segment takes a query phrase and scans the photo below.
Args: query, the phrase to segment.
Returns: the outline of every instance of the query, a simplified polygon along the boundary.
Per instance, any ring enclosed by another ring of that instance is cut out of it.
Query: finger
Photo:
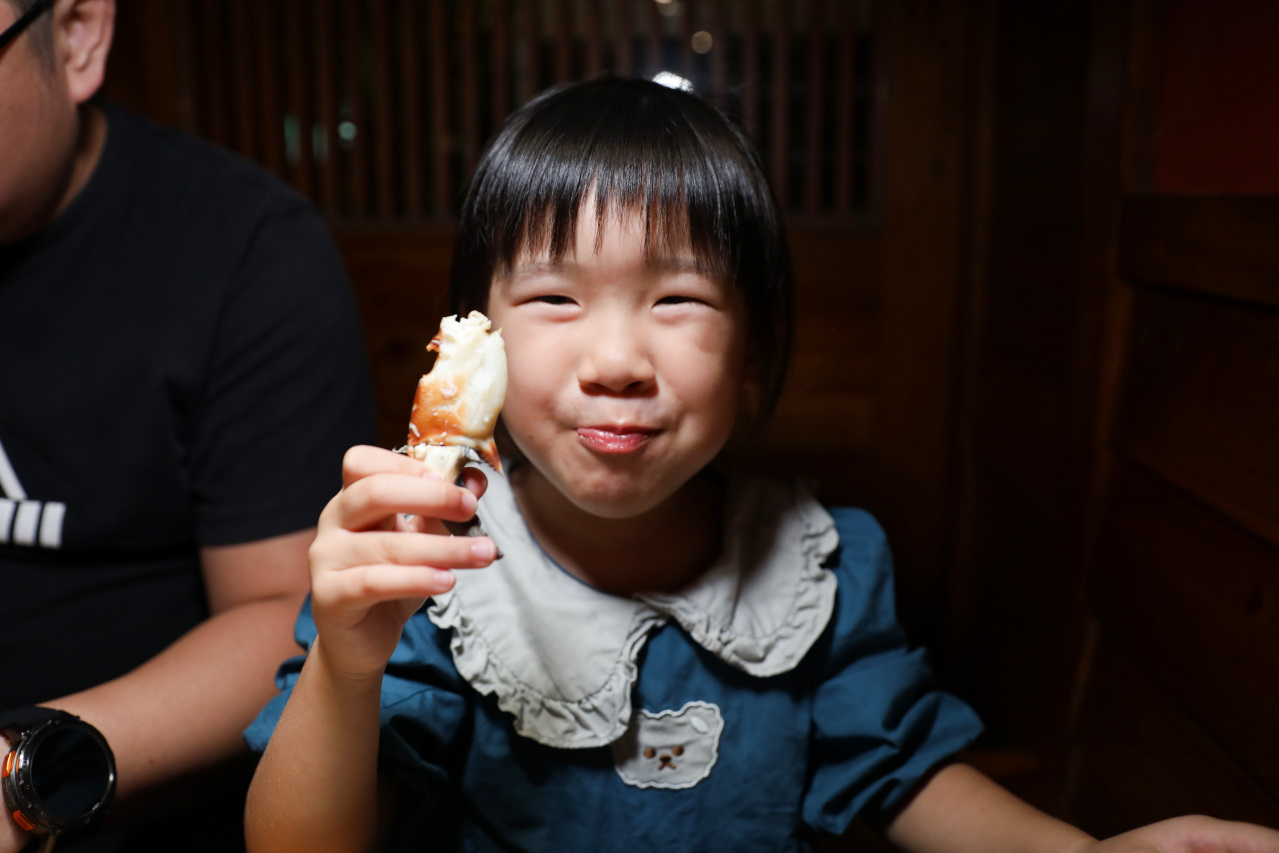
[[[1205,833],[1213,837],[1222,850],[1231,853],[1279,853],[1279,831],[1255,824],[1218,820],[1213,822],[1211,829]]]
[[[358,480],[377,473],[396,473],[414,476],[420,473],[424,466],[419,462],[404,454],[378,447],[367,445],[357,445],[348,449],[344,455],[342,466],[344,488]]]
[[[436,520],[409,514],[401,514],[396,516],[394,524],[386,525],[386,529],[405,530],[415,532],[445,532]],[[473,468],[464,468],[458,483],[476,496],[477,500],[483,497],[487,490],[488,484],[486,475],[480,470]]]
[[[467,521],[474,516],[478,500],[472,492],[435,478],[385,473],[378,473],[363,478],[346,487],[331,505],[332,517],[326,520],[349,530],[362,530],[377,526],[397,513],[406,513],[455,521]]]
[[[446,569],[423,566],[367,565],[343,571],[333,572],[326,576],[323,582],[313,589],[313,595],[322,606],[335,607],[357,604],[366,605],[407,598],[422,599],[446,592],[453,587],[455,580],[453,573]]]
[[[462,485],[469,490],[478,498],[482,498],[487,489],[488,485],[487,475],[480,469],[471,467],[463,468],[462,475]]]
[[[348,571],[347,567],[386,564],[454,569],[482,568],[492,563],[496,556],[496,546],[488,537],[451,536],[444,534],[369,531],[349,534],[326,543],[324,547],[316,551],[316,564],[323,571]]]

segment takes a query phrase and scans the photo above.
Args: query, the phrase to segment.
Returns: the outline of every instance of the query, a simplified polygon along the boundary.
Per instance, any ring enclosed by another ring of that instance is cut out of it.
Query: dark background
[[[1098,834],[1189,811],[1279,825],[1279,156],[1279,5],[1266,0],[849,0],[615,0],[310,0],[121,0],[108,93],[161,121],[213,139],[265,164],[317,201],[337,233],[361,300],[378,390],[383,443],[400,443],[413,388],[444,304],[453,204],[485,138],[504,114],[545,85],[606,69],[635,74],[678,73],[741,119],[756,139],[788,219],[799,284],[799,345],[786,395],[762,450],[735,450],[743,465],[812,476],[826,501],[863,504],[883,520],[898,557],[900,614],[916,640],[928,645],[945,683],[975,704],[990,728],[973,761],[1033,802]]]

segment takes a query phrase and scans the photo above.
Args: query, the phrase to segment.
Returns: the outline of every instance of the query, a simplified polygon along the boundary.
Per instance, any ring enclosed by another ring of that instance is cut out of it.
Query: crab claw
[[[469,448],[499,473],[503,470],[492,434],[506,393],[507,371],[504,345],[500,331],[491,331],[491,323],[482,313],[472,311],[466,318],[446,317],[428,348],[439,353],[432,370],[419,380],[410,416],[408,445],[443,445]]]
[[[504,473],[495,440],[491,438],[488,441],[481,444],[475,448],[482,460],[499,473]]]

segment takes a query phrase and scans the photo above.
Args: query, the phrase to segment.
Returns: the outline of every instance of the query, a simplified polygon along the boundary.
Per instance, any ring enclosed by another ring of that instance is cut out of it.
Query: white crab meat
[[[502,471],[493,434],[507,389],[507,369],[504,344],[500,330],[492,331],[489,319],[479,311],[473,311],[461,320],[455,315],[443,318],[439,331],[428,348],[439,353],[431,371],[419,380],[411,413],[407,442],[409,454],[424,460],[429,452],[434,458],[441,455],[427,448],[441,446],[473,450],[495,470]]]

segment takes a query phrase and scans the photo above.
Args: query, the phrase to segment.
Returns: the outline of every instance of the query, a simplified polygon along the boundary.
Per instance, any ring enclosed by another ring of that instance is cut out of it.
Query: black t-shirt
[[[111,104],[102,104],[110,125],[101,160],[86,186],[54,224],[21,243],[0,247],[0,709],[46,700],[97,684],[131,670],[161,650],[208,615],[197,558],[199,546],[249,542],[313,526],[326,500],[339,489],[342,452],[374,435],[368,366],[354,298],[338,252],[320,217],[308,203],[268,173],[214,146],[152,124]]]

